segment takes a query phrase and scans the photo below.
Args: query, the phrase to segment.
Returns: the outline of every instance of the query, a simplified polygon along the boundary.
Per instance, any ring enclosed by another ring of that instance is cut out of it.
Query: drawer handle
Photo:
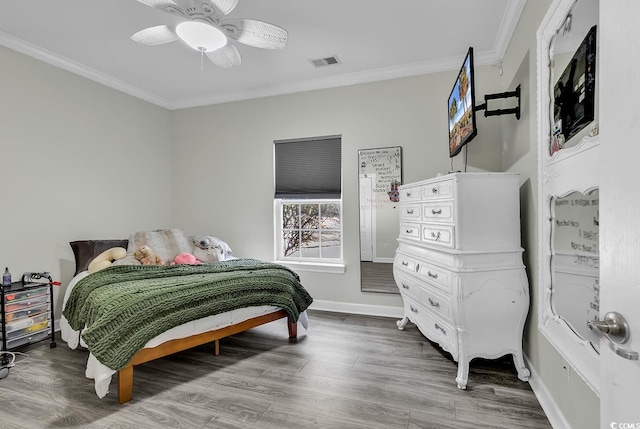
[[[407,192],[406,195],[406,197],[411,197],[412,195],[412,193],[411,192]]]
[[[407,229],[404,231],[408,234],[412,234],[413,233],[413,229]]]
[[[432,193],[435,194],[439,193],[438,192],[438,188],[434,187],[432,189]]]
[[[403,266],[408,266],[409,264],[408,262],[403,260],[401,263]]]
[[[440,330],[446,337],[447,333],[446,330],[440,326],[436,323],[435,322],[434,326],[436,330]]]
[[[438,274],[437,273],[433,273],[430,271],[428,271],[427,274],[429,277],[436,279],[438,278]]]
[[[431,232],[431,237],[434,238],[435,241],[438,241],[440,239],[441,235],[441,234],[439,231],[437,234],[433,232]]]
[[[414,210],[412,209],[407,209],[406,213],[409,214],[414,214]]]
[[[419,272],[420,268],[420,264],[416,264],[416,266],[415,271],[418,272]]]
[[[402,282],[402,287],[405,289],[409,290],[410,288],[410,286],[403,283]]]
[[[434,301],[430,298],[428,298],[429,304],[434,307],[438,308],[440,307],[440,303],[436,301]]]
[[[442,214],[442,209],[437,209],[439,210],[432,209],[432,214],[434,215],[438,215]]]
[[[412,312],[417,314],[418,312],[418,310],[414,307],[411,305],[410,304],[410,309]]]

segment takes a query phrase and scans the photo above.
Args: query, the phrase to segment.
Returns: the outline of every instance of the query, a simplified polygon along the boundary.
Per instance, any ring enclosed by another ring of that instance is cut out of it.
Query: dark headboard
[[[89,263],[98,255],[108,249],[115,247],[124,247],[126,250],[128,243],[128,239],[109,239],[105,240],[82,240],[69,242],[73,251],[75,259],[75,272],[74,276],[83,271],[87,270]]]

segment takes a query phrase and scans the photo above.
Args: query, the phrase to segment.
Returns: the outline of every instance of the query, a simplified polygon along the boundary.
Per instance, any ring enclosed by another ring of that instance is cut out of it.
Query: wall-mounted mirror
[[[539,329],[597,394],[599,390],[599,358],[597,337],[587,328],[587,321],[599,318],[599,215],[600,147],[597,133],[598,111],[598,48],[597,29],[599,4],[598,0],[554,0],[538,31],[538,100],[541,119],[538,123],[539,149],[539,269],[541,289],[539,295]]]
[[[396,252],[399,227],[399,199],[398,186],[402,184],[402,148],[398,147],[393,147],[366,149],[359,150],[358,157],[359,185],[361,272],[361,291],[366,292],[399,293],[393,277],[393,260]]]
[[[599,303],[599,190],[596,189],[587,194],[575,191],[564,197],[552,197],[551,202],[551,232],[552,238],[551,259],[552,281],[551,306],[553,313],[565,321],[571,330],[583,340],[590,341],[595,350],[598,350],[599,337],[587,327],[586,320],[598,320]]]
[[[596,85],[598,0],[577,0],[573,5],[549,45],[549,62],[550,80],[547,87],[550,92],[550,104],[551,138],[549,142],[549,155],[563,149],[573,147],[580,141],[582,136],[596,133],[598,107]]]

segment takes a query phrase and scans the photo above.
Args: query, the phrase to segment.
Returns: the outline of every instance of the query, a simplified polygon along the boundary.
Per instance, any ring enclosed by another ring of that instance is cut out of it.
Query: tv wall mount
[[[490,94],[486,94],[484,97],[485,102],[479,106],[475,106],[474,109],[476,111],[484,110],[484,117],[493,116],[499,116],[509,114],[514,114],[519,121],[520,117],[521,89],[520,85],[513,91],[509,91],[500,93]],[[511,98],[516,96],[517,100],[517,107],[504,109],[488,110],[488,100],[500,99],[507,98]]]

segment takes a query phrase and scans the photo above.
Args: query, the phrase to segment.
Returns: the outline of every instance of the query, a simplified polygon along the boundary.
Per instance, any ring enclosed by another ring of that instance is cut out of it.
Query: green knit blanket
[[[280,307],[287,312],[292,321],[297,322],[300,313],[312,303],[313,299],[300,283],[298,275],[284,266],[251,259],[235,259],[211,264],[193,265],[153,266],[125,265],[111,266],[81,279],[73,288],[66,303],[63,313],[72,328],[79,331],[83,329],[82,337],[91,352],[101,363],[116,371],[124,367],[135,354],[151,339],[171,328],[204,317],[245,307],[267,305]]]

